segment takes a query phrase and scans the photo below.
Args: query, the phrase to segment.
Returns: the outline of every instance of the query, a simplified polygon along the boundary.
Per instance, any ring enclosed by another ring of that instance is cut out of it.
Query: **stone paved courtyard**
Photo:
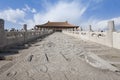
[[[92,47],[88,45],[94,45],[93,43],[85,42],[81,40],[71,37],[62,33],[57,33],[57,32],[53,34],[38,42],[34,44],[28,49],[23,50],[19,52],[19,57],[14,60],[10,62],[3,62],[4,64],[7,63],[7,64],[10,63],[15,64],[7,70],[2,73],[0,73],[0,80],[120,80],[120,75],[114,72],[109,71],[107,70],[103,70],[96,68],[93,67],[80,58],[79,55],[80,54],[86,50],[84,49],[88,50]],[[106,49],[103,47],[98,46],[100,45],[96,45],[96,47],[94,47],[94,49],[98,47],[101,48],[99,49]],[[1,68],[0,69],[5,69],[3,68],[5,67]],[[89,48],[89,49],[85,49],[88,48]],[[97,54],[97,51],[96,52]]]

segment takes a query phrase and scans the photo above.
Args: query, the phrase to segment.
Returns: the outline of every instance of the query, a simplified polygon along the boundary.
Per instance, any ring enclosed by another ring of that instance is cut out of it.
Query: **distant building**
[[[47,23],[41,25],[37,25],[34,27],[38,27],[36,28],[41,30],[46,29],[52,29],[52,30],[61,32],[62,30],[69,29],[73,29],[73,30],[78,28],[80,26],[76,26],[71,24],[66,21],[67,22],[52,22],[48,21]]]

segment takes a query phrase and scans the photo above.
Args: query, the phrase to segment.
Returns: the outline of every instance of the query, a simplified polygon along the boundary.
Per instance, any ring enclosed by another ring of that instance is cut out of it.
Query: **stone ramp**
[[[118,80],[120,79],[120,75],[114,72],[109,71],[105,70],[98,69],[91,66],[84,61],[79,57],[80,56],[78,55],[86,51],[85,50],[83,45],[91,44],[89,43],[85,44],[84,42],[69,36],[65,35],[61,33],[54,33],[43,40],[34,44],[28,49],[21,51],[21,55],[17,60],[16,58],[16,63],[10,68],[6,71],[0,75],[0,80]]]
[[[97,60],[94,60],[102,64],[104,63],[108,64],[109,67],[111,66],[111,68],[109,68],[108,69],[109,70],[119,72],[120,70],[120,50],[119,49],[115,49],[113,48],[107,47],[103,45],[98,44],[93,42],[87,41],[83,41],[83,44],[82,42],[81,47],[82,45],[86,52],[85,53],[86,54],[82,54],[87,57],[89,54],[87,52],[90,52],[91,54],[91,55],[89,55],[93,57],[90,58],[93,58]],[[95,68],[95,66],[99,68],[104,69],[106,68],[107,69],[107,68],[104,64],[103,66],[105,66],[104,68],[103,68],[96,64],[92,64],[92,66],[94,66]],[[86,60],[90,65],[92,62],[86,59]],[[95,57],[92,56],[92,54],[93,55],[97,56]],[[99,62],[98,58],[101,59]],[[115,68],[113,70],[112,66],[113,67]],[[78,38],[79,40],[81,39],[79,38]]]
[[[90,52],[87,52],[83,54],[78,55],[81,57],[79,58],[81,58],[94,67],[99,68],[104,70],[108,70],[116,72],[119,72],[119,69],[116,67],[112,65],[112,64],[105,60],[101,58],[95,54]],[[83,57],[84,57],[84,58],[83,59]]]
[[[111,66],[116,67],[116,71],[115,69],[113,70],[112,69],[110,70],[115,71],[119,72],[120,70],[120,50],[118,49],[116,49],[108,47],[94,43],[91,42],[91,47],[85,47],[86,50],[93,53],[101,59],[110,64]],[[89,46],[90,46],[90,45],[89,44]]]

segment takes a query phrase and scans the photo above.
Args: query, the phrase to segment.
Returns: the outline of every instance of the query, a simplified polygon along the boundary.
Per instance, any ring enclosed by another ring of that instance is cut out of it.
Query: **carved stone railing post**
[[[114,21],[109,21],[108,24],[108,31],[110,32],[114,32],[115,30],[115,26]]]
[[[24,24],[23,27],[24,33],[23,37],[24,35],[24,42],[25,44],[28,40],[27,39],[28,35],[27,30],[27,24]]]
[[[23,27],[24,31],[27,31],[27,24],[24,24]]]
[[[115,26],[114,21],[110,21],[109,20],[108,25],[107,38],[107,42],[109,47],[113,47],[113,33],[115,30]]]
[[[3,48],[4,47],[6,43],[6,39],[4,27],[4,20],[2,19],[0,19],[0,48]]]
[[[89,25],[88,30],[88,40],[91,40],[91,37],[92,27],[93,26]]]
[[[92,27],[93,26],[89,25],[89,32],[92,32]]]

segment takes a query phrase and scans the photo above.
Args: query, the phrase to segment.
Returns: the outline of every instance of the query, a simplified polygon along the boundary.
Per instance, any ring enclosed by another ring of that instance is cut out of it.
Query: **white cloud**
[[[25,8],[19,9],[20,8],[15,9],[9,8],[2,11],[0,11],[0,18],[2,18],[11,22],[15,22],[14,23],[21,21],[24,21],[25,17],[28,16],[27,12],[36,13],[37,12],[36,9],[32,8],[31,8],[27,5],[25,5]]]
[[[53,21],[64,21],[68,20],[73,23],[77,23],[80,19],[80,18],[85,11],[86,9],[86,7],[82,5],[82,4],[75,1],[69,2],[65,2],[61,1],[57,3],[58,4],[53,5],[46,9],[48,11],[36,13],[34,16],[34,20],[36,24],[39,24],[47,22],[48,20]]]
[[[32,13],[32,14],[36,13],[36,10],[33,8],[31,8],[27,5],[25,5],[25,8],[19,9],[20,8],[15,9],[9,8],[2,11],[0,11],[0,18],[1,18],[10,22],[12,22],[13,25],[13,23],[23,25],[24,23],[28,23],[28,27],[30,28],[32,28],[34,23],[35,26],[33,19],[26,19],[26,16],[29,16],[28,13]],[[8,26],[10,25],[5,25]],[[31,27],[29,27],[29,26],[30,26]]]
[[[33,20],[31,19],[29,19],[25,21],[26,22],[21,24],[27,24],[28,28],[29,29],[33,28],[35,24]]]
[[[78,22],[80,22],[80,18],[86,10],[87,6],[86,7],[82,5],[83,4],[76,2],[78,1],[67,2],[59,1],[59,2],[53,5],[51,4],[47,5],[47,6],[43,12],[37,12],[33,15],[33,19],[25,20],[25,24],[26,23],[28,24],[28,28],[33,28],[33,26],[37,24],[41,24],[45,23],[49,20],[50,21],[65,21],[67,20],[72,23],[77,25],[81,24]],[[27,8],[29,9],[28,6]]]
[[[34,13],[38,12],[35,10],[37,9],[32,8],[31,12]]]
[[[0,18],[2,18],[11,22],[14,22],[15,23],[19,20],[23,20],[26,14],[23,10],[18,9],[14,9],[10,8],[8,9],[7,9],[3,11],[0,12]]]
[[[25,11],[28,11],[32,9],[27,5],[24,6],[26,7],[22,9]]]
[[[35,13],[36,13],[36,9],[29,7],[26,3],[25,8],[21,9],[24,11]]]
[[[115,25],[116,28],[119,29],[118,27],[120,26],[120,17],[115,17],[117,18],[113,18],[105,20],[91,19],[88,20],[88,22],[83,24],[85,26],[92,25],[92,28],[95,30],[99,30],[100,28],[100,30],[108,28],[108,22],[110,21],[114,21]]]
[[[33,28],[34,25],[38,24],[42,24],[48,21],[48,20],[51,21],[64,21],[68,20],[71,23],[77,25],[87,26],[91,24],[93,27],[93,28],[97,30],[98,29],[103,29],[107,27],[107,22],[111,20],[115,20],[115,24],[118,25],[120,25],[119,23],[120,21],[120,17],[110,19],[106,20],[101,20],[94,18],[87,19],[83,19],[82,16],[88,8],[88,4],[87,6],[79,1],[80,0],[74,0],[70,2],[69,1],[65,1],[61,0],[56,3],[52,4],[51,3],[47,3],[46,0],[45,1],[45,3],[43,3],[47,6],[44,7],[45,10],[38,12],[37,13],[36,9],[32,8],[27,5],[25,5],[25,8],[19,9],[14,9],[10,8],[2,11],[0,13],[0,18],[2,18],[9,21],[16,23],[24,24],[24,23],[28,24],[28,29]],[[32,14],[30,15],[34,17],[30,19],[26,19],[26,16],[30,16],[27,14],[32,13]],[[98,3],[104,0],[88,0],[91,1]],[[80,22],[83,20],[84,20],[84,22]]]
[[[66,20],[73,24],[78,25],[82,24],[79,22],[82,20],[81,16],[83,15],[86,10],[88,6],[85,5],[78,0],[74,0],[70,2],[69,1],[65,1],[61,0],[62,1],[57,1],[59,2],[52,4],[54,3],[50,4],[52,3],[47,3],[44,9],[45,9],[45,10],[41,12],[37,12],[36,9],[32,8],[27,5],[25,5],[25,8],[19,9],[10,9],[12,8],[2,11],[1,13],[0,11],[0,16],[3,16],[0,18],[4,18],[4,19],[9,21],[18,23],[22,24],[24,23],[28,24],[28,28],[32,28],[34,25],[38,24],[42,24],[48,21],[48,20],[51,21],[66,21]],[[31,12],[33,16],[33,18],[29,19],[24,18],[27,16],[29,16],[28,13],[28,12],[30,13]]]
[[[96,24],[96,28],[100,28],[103,29],[108,27],[108,21],[114,21],[115,25],[116,26],[120,26],[120,17],[116,17],[118,18],[107,19],[109,20],[103,20],[99,22]]]

